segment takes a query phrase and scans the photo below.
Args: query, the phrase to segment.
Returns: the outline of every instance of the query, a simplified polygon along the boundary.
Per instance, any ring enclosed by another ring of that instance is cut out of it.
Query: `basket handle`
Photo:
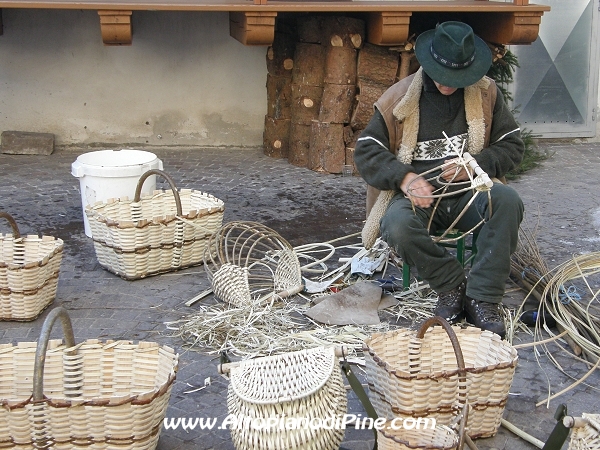
[[[64,307],[57,307],[50,311],[43,324],[40,337],[37,346],[34,364],[33,381],[33,402],[38,402],[43,400],[43,382],[44,368],[47,348],[48,346],[50,333],[56,320],[60,318],[67,348],[71,348],[75,346],[75,342],[72,325],[69,315]]]
[[[468,416],[467,391],[466,380],[466,368],[461,347],[455,332],[447,321],[443,318],[439,316],[435,316],[423,322],[417,333],[417,339],[423,339],[426,331],[433,325],[441,325],[446,332],[452,344],[458,365],[458,372],[459,382],[458,391],[459,403],[462,408],[459,414],[460,420],[458,434],[459,438],[458,449],[463,449],[466,434],[465,429]]]
[[[170,186],[173,193],[176,204],[177,212],[177,216],[182,216],[182,207],[180,197],[176,186],[174,181],[168,174],[161,170],[157,169],[150,169],[141,175],[137,185],[134,198],[134,202],[139,202],[144,181],[151,175],[157,175],[161,176],[166,179]]]
[[[2,211],[0,211],[0,217],[5,218],[9,223],[10,224],[13,231],[13,237],[16,239],[20,238],[20,233],[17,225],[16,222],[12,216],[6,212]]]

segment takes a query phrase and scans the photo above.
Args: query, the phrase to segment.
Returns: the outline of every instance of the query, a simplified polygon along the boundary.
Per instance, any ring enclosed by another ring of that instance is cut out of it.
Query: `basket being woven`
[[[13,233],[4,235],[0,233],[0,320],[31,321],[38,317],[42,311],[52,303],[55,298],[56,294],[63,249],[63,240],[48,236],[29,235],[23,238],[20,234],[16,222],[8,213],[0,211],[0,218],[6,219],[11,225]]]
[[[135,197],[132,201],[127,198],[113,199],[87,206],[85,212],[89,220],[96,256],[101,266],[127,280],[133,280],[201,264],[208,237],[221,226],[224,212],[224,203],[213,196],[196,190],[184,189],[178,191],[171,177],[156,168],[146,172],[141,176],[136,189]],[[155,191],[153,195],[140,198],[141,190],[145,179],[152,174],[160,175],[168,181],[172,191]]]
[[[304,288],[299,260],[292,246],[275,231],[259,223],[244,221],[227,223],[210,236],[204,255],[204,264],[215,295],[222,300],[236,307],[248,304],[252,301],[259,303],[275,298],[285,298],[296,294]]]
[[[370,392],[370,399],[378,415],[390,419],[397,417],[434,417],[439,424],[448,424],[460,408],[457,400],[459,381],[459,372],[454,351],[447,334],[440,326],[417,332],[409,329],[399,329],[383,333],[376,333],[366,340],[363,347],[366,360],[366,369]],[[518,359],[517,351],[510,344],[491,332],[472,327],[464,328],[454,326],[453,329],[457,337],[464,357],[467,387],[467,401],[471,408],[466,429],[470,438],[490,437],[496,434],[499,427]]]
[[[126,449],[137,450],[154,449],[158,441],[178,363],[178,357],[170,348],[149,342],[107,341],[89,340],[75,345],[70,321],[65,309],[60,307],[52,310],[43,325],[41,339],[37,342],[22,342],[15,346],[8,344],[0,344],[0,448],[37,449]],[[66,344],[59,340],[48,340],[55,319],[60,319],[65,333]]]
[[[230,369],[230,382],[227,401],[230,417],[236,418],[229,429],[235,446],[238,450],[262,449],[277,450],[338,450],[344,436],[343,426],[335,426],[336,420],[340,422],[347,410],[347,397],[334,347],[319,347],[284,354],[253,359],[239,362]],[[326,420],[334,426],[319,426]]]

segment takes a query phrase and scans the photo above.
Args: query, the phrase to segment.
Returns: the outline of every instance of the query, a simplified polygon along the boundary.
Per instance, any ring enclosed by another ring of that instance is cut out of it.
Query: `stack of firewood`
[[[407,54],[405,49],[382,47],[365,43],[365,22],[351,17],[331,15],[327,16],[308,15],[291,22],[279,23],[273,44],[267,51],[267,87],[268,105],[264,134],[264,148],[267,155],[279,158],[287,158],[290,163],[317,171],[331,173],[341,173],[344,165],[353,165],[353,151],[356,140],[372,116],[373,104],[386,89],[398,80],[401,54]]]

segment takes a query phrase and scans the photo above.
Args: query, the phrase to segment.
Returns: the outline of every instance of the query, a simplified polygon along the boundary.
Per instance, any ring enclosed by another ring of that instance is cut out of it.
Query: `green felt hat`
[[[465,23],[453,21],[449,21],[440,24],[434,29],[421,33],[416,41],[415,48],[416,57],[423,69],[434,81],[447,87],[462,88],[474,84],[486,74],[492,63],[492,56],[489,47],[482,39],[475,35],[471,27]]]

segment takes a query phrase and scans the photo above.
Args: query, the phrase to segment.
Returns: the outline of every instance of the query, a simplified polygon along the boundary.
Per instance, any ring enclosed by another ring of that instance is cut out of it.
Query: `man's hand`
[[[404,178],[401,184],[400,188],[411,201],[414,205],[423,208],[429,208],[433,202],[433,198],[429,197],[425,198],[419,197],[415,197],[413,194],[420,196],[431,196],[434,190],[434,188],[429,182],[419,175],[410,171]]]
[[[448,182],[453,181],[466,181],[470,180],[469,173],[467,171],[464,166],[456,164],[455,159],[451,159],[446,161],[442,166],[443,171],[441,176],[444,180]],[[471,171],[469,166],[469,171]]]

